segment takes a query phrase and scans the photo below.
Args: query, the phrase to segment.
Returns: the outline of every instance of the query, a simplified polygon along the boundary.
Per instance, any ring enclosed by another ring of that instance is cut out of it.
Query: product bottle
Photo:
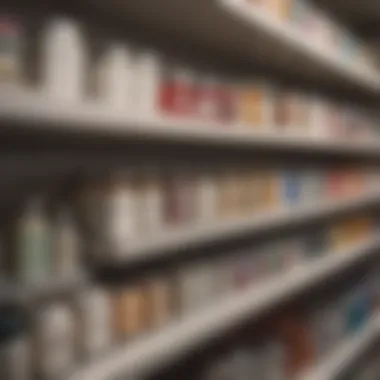
[[[133,70],[131,55],[127,48],[121,45],[116,45],[117,44],[109,47],[102,57],[99,64],[97,76],[97,90],[100,100],[104,102],[107,106],[113,107],[122,110],[131,110],[131,97],[133,96],[131,86]]]
[[[128,253],[128,248],[135,242],[136,236],[136,198],[131,183],[123,178],[118,178],[113,185],[107,197],[106,204],[107,215],[106,228],[106,239],[115,256],[123,257],[124,255]]]
[[[134,76],[133,93],[135,97],[134,101],[136,112],[147,116],[154,116],[157,110],[158,94],[161,74],[160,71],[160,64],[158,56],[155,52],[146,51],[138,53],[136,56],[134,67]]]
[[[83,335],[81,340],[83,343],[84,353],[86,356],[93,357],[103,352],[108,349],[111,343],[112,332],[111,331],[111,325],[112,321],[110,297],[106,291],[99,289],[91,289],[84,292],[80,300],[80,305],[81,317],[83,325]]]
[[[28,204],[24,213],[19,219],[17,232],[17,250],[19,273],[21,280],[28,282],[39,282],[48,276],[51,269],[51,232],[43,208],[41,199],[34,199]]]
[[[141,192],[140,210],[139,214],[141,214],[140,220],[141,230],[148,235],[153,236],[157,235],[161,231],[163,227],[163,193],[162,184],[159,178],[154,174],[152,174],[151,178],[146,181]]]
[[[79,270],[80,266],[79,259],[80,250],[79,241],[79,237],[70,213],[65,209],[61,209],[55,227],[54,235],[55,265],[57,275],[61,277],[68,277],[73,278],[79,275]]]
[[[44,90],[48,93],[46,94],[66,101],[75,102],[82,100],[84,91],[85,73],[85,50],[81,35],[77,25],[74,21],[68,19],[60,18],[54,20],[49,23],[45,31],[43,39],[42,73]]]
[[[42,378],[51,379],[59,379],[71,372],[74,367],[75,349],[75,334],[73,313],[65,304],[54,304],[42,311],[39,317],[37,331],[39,346],[39,368]]]

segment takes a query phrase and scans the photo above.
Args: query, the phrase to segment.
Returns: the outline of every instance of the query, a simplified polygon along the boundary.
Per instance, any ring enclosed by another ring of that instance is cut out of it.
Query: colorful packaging
[[[288,171],[283,174],[282,185],[282,200],[284,205],[288,207],[293,207],[299,205],[301,198],[301,180],[300,173],[296,171]]]

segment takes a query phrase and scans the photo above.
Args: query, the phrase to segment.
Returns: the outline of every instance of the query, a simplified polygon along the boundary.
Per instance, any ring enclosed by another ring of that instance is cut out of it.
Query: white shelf
[[[354,63],[348,58],[346,59],[335,52],[324,49],[316,43],[314,43],[298,32],[295,28],[288,24],[280,22],[273,18],[258,6],[255,6],[246,0],[218,0],[225,9],[235,15],[241,20],[254,28],[259,29],[272,38],[276,39],[285,47],[290,50],[296,49],[298,52],[327,67],[334,72],[338,72],[346,77],[350,80],[355,81],[375,90],[380,90],[380,75],[374,70],[360,66]]]
[[[119,20],[145,28],[147,33],[158,38],[161,36],[167,43],[171,41],[173,45],[190,48],[193,55],[201,50],[203,54],[209,56],[218,54],[219,57],[228,58],[229,63],[235,62],[239,65],[244,62],[255,74],[255,64],[259,63],[264,66],[294,77],[302,81],[309,79],[316,86],[327,85],[331,88],[354,91],[358,90],[369,95],[378,95],[380,90],[380,77],[377,72],[362,65],[355,64],[317,46],[294,28],[287,24],[278,22],[259,8],[255,9],[252,1],[232,0],[162,0],[154,4],[151,0],[142,0],[131,2],[92,0],[79,0],[86,6],[106,18]]]
[[[57,133],[76,134],[87,137],[96,136],[116,138],[120,141],[143,140],[158,142],[229,148],[252,148],[269,149],[294,153],[346,155],[380,157],[380,143],[373,141],[364,142],[360,141],[344,142],[332,139],[313,138],[309,136],[293,135],[279,135],[269,131],[261,133],[254,133],[251,128],[241,125],[229,125],[228,128],[216,123],[167,118],[146,115],[134,116],[121,111],[93,103],[71,104],[44,96],[37,92],[31,92],[16,87],[0,91],[0,120],[11,121],[14,125],[8,128],[8,133],[24,131],[33,133],[38,132],[53,135]]]
[[[298,380],[334,380],[352,363],[362,355],[374,343],[379,339],[380,333],[380,318],[376,316],[364,327],[362,331],[358,332],[352,337],[348,339],[333,352],[312,369],[308,372],[301,376],[300,376]]]
[[[199,246],[203,244],[230,239],[251,234],[257,234],[301,223],[311,222],[320,218],[333,216],[333,215],[357,210],[367,206],[374,205],[378,203],[380,199],[380,194],[377,192],[363,196],[342,200],[337,200],[326,202],[315,203],[313,204],[309,202],[307,206],[289,209],[283,209],[282,211],[262,213],[251,217],[247,217],[228,222],[208,223],[203,225],[184,228],[160,233],[158,237],[131,242],[127,252],[115,252],[114,259],[110,259],[112,252],[106,255],[108,264],[129,263],[160,257],[168,255],[177,250]],[[103,252],[96,252],[101,258]]]
[[[288,272],[245,291],[228,295],[224,301],[176,322],[160,331],[152,334],[130,343],[93,363],[79,369],[71,376],[69,380],[107,380],[122,375],[134,377],[147,375],[179,358],[193,348],[207,341],[211,338],[236,325],[248,318],[254,318],[282,302],[296,296],[303,291],[348,268],[353,266],[365,258],[374,255],[380,246],[380,239],[374,239],[343,252],[336,252],[311,263],[307,263]]]

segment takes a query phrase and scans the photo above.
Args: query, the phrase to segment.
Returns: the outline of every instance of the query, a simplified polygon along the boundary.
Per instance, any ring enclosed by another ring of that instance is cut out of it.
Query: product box
[[[300,204],[301,198],[301,183],[302,179],[299,172],[295,170],[291,170],[283,172],[282,183],[282,202],[284,206],[289,207],[294,207]]]

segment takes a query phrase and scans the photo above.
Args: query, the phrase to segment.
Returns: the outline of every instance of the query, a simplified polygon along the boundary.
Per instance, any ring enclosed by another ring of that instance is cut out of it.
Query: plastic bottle
[[[75,348],[75,328],[73,314],[69,308],[63,304],[53,304],[42,311],[38,321],[37,333],[38,337],[40,358],[39,363],[39,371],[44,379],[54,379],[61,378],[71,372],[74,368]]]
[[[98,94],[101,101],[108,106],[123,110],[130,111],[132,110],[131,102],[133,94],[131,84],[132,86],[133,64],[131,54],[127,48],[121,45],[115,44],[106,49],[108,50],[103,55],[99,63],[97,79]]]
[[[79,241],[79,237],[73,221],[69,211],[65,209],[61,209],[59,213],[54,232],[55,264],[57,275],[61,277],[68,277],[73,278],[79,275],[79,266],[80,268],[79,259],[80,250]]]
[[[37,282],[48,276],[51,269],[51,233],[46,216],[45,216],[41,199],[33,199],[27,206],[25,211],[19,220],[18,226],[17,243],[17,249],[19,272],[21,280],[28,282]]]
[[[85,49],[80,31],[76,23],[71,19],[58,18],[50,22],[45,31],[43,39],[43,49],[42,64],[43,70],[42,74],[43,80],[43,86],[48,96],[52,96],[66,101],[75,102],[82,100],[84,91],[85,73]]]
[[[134,65],[133,102],[137,114],[141,114],[150,117],[156,115],[157,108],[159,87],[161,74],[160,63],[157,53],[149,51],[144,51],[137,54]]]
[[[112,338],[111,325],[112,320],[111,309],[111,301],[108,293],[101,289],[94,288],[86,290],[81,296],[80,301],[80,306],[81,318],[83,325],[83,336],[81,340],[83,343],[84,354],[92,358],[93,357],[102,353],[108,349],[111,343]]]

